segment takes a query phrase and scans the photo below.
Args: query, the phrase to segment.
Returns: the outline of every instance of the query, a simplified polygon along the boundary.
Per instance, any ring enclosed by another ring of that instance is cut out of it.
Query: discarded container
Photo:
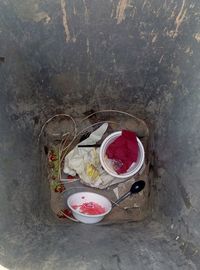
[[[103,142],[100,149],[100,159],[102,167],[104,168],[107,173],[117,178],[123,178],[125,179],[130,177],[136,174],[141,168],[144,162],[145,153],[144,152],[144,148],[141,141],[140,141],[138,137],[137,136],[138,148],[139,148],[138,152],[138,156],[137,161],[132,164],[126,173],[120,174],[119,174],[113,169],[111,160],[107,158],[106,154],[106,150],[111,143],[122,134],[122,131],[118,131],[109,135]]]
[[[105,197],[96,193],[90,192],[77,192],[79,193],[75,193],[70,196],[69,197],[67,201],[68,206],[72,211],[73,215],[75,218],[83,223],[90,224],[98,223],[100,221],[111,211],[112,207],[111,202]],[[103,213],[99,214],[86,214],[82,213],[77,209],[74,208],[74,206],[78,206],[82,205],[86,203],[91,203],[89,202],[95,203],[101,206],[101,207],[106,210]]]

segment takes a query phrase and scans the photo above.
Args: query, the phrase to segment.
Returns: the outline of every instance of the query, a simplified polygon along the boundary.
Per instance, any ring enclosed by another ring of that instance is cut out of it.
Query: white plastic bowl
[[[109,145],[118,137],[122,134],[122,131],[118,131],[111,134],[107,137],[105,139],[102,144],[100,148],[100,161],[102,166],[106,172],[114,177],[119,178],[123,178],[125,179],[130,177],[136,174],[141,168],[144,162],[145,153],[144,152],[144,147],[138,137],[137,140],[139,149],[137,161],[132,164],[126,173],[120,174],[119,174],[113,169],[110,161],[107,157],[106,155],[106,151]]]
[[[96,193],[90,192],[79,192],[71,195],[69,197],[67,201],[68,206],[71,210],[75,218],[83,223],[90,224],[98,223],[100,221],[111,211],[112,207],[112,205],[110,201],[105,197]],[[97,215],[89,215],[81,213],[77,210],[76,210],[71,206],[76,205],[80,205],[84,203],[88,203],[90,202],[94,202],[100,205],[106,209],[105,213]]]

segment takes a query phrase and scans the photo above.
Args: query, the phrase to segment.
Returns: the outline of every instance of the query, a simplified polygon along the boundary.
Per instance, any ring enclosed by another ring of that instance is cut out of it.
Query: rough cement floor
[[[8,234],[2,236],[0,241],[4,242],[4,250],[1,251],[1,264],[9,269],[24,270],[34,269],[35,270],[60,270],[64,269],[75,270],[167,270],[195,270],[200,269],[192,261],[187,259],[182,253],[177,241],[173,240],[158,223],[152,222],[148,223],[139,223],[116,226],[75,225],[63,226],[64,225],[21,227],[20,231],[14,230]]]

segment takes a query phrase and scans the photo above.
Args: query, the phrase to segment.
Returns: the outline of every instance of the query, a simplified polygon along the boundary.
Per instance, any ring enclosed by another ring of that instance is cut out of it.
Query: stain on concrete
[[[194,38],[199,44],[200,40],[200,33],[196,33],[195,35],[194,33]]]
[[[5,57],[1,56],[0,57],[0,63],[4,63],[5,61]]]
[[[184,20],[186,16],[187,10],[187,8],[185,8],[186,0],[183,0],[180,10],[177,16],[176,16],[174,24],[175,24],[175,30],[170,31],[169,36],[174,37],[172,38],[176,38],[178,34],[179,30],[180,27]],[[174,15],[174,13],[172,13],[172,18]]]
[[[83,0],[84,7],[84,11],[85,21],[87,25],[89,21],[89,11],[88,7],[86,3],[86,0]]]
[[[88,37],[86,40],[86,49],[87,47],[86,51],[87,49],[87,53],[89,56],[91,52],[90,51],[90,45]]]
[[[185,53],[190,55],[191,57],[193,54],[193,49],[192,51],[191,47],[188,47],[185,51]]]
[[[33,20],[36,22],[39,22],[43,20],[48,24],[49,23],[51,19],[49,15],[48,16],[47,12],[42,11],[40,12],[35,13],[34,18],[33,16]]]
[[[124,19],[125,21],[126,16],[125,13],[127,6],[128,8],[129,0],[119,0],[116,11],[116,14],[117,24],[120,24]]]
[[[43,21],[48,24],[51,20],[51,18],[47,12],[42,10],[40,10],[40,5],[39,7],[40,1],[41,0],[29,0],[28,2],[24,2],[23,0],[16,1],[18,2],[12,0],[12,2],[15,12],[19,18],[20,18],[27,21],[31,21],[38,22]]]
[[[71,39],[71,36],[68,23],[69,23],[69,20],[67,15],[66,4],[65,0],[60,0],[62,14],[62,18],[64,30],[65,32],[66,37],[65,39],[67,44]]]

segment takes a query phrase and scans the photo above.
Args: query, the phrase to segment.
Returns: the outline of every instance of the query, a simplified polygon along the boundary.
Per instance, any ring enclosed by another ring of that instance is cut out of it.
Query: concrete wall
[[[199,140],[199,119],[200,109],[199,104],[200,58],[200,13],[198,0],[129,0],[92,0],[62,0],[58,1],[32,0],[5,0],[0,2],[0,113],[0,164],[1,194],[0,199],[1,229],[5,234],[15,226],[28,226],[29,222],[42,225],[43,220],[39,218],[40,213],[38,205],[43,204],[43,200],[39,166],[39,154],[36,143],[40,127],[45,120],[56,112],[64,112],[78,116],[91,109],[116,109],[125,110],[145,119],[153,126],[154,136],[152,147],[155,151],[155,157],[158,176],[156,182],[156,202],[159,218],[163,216],[163,221],[190,241],[200,241],[199,222],[199,159],[200,155]]]

